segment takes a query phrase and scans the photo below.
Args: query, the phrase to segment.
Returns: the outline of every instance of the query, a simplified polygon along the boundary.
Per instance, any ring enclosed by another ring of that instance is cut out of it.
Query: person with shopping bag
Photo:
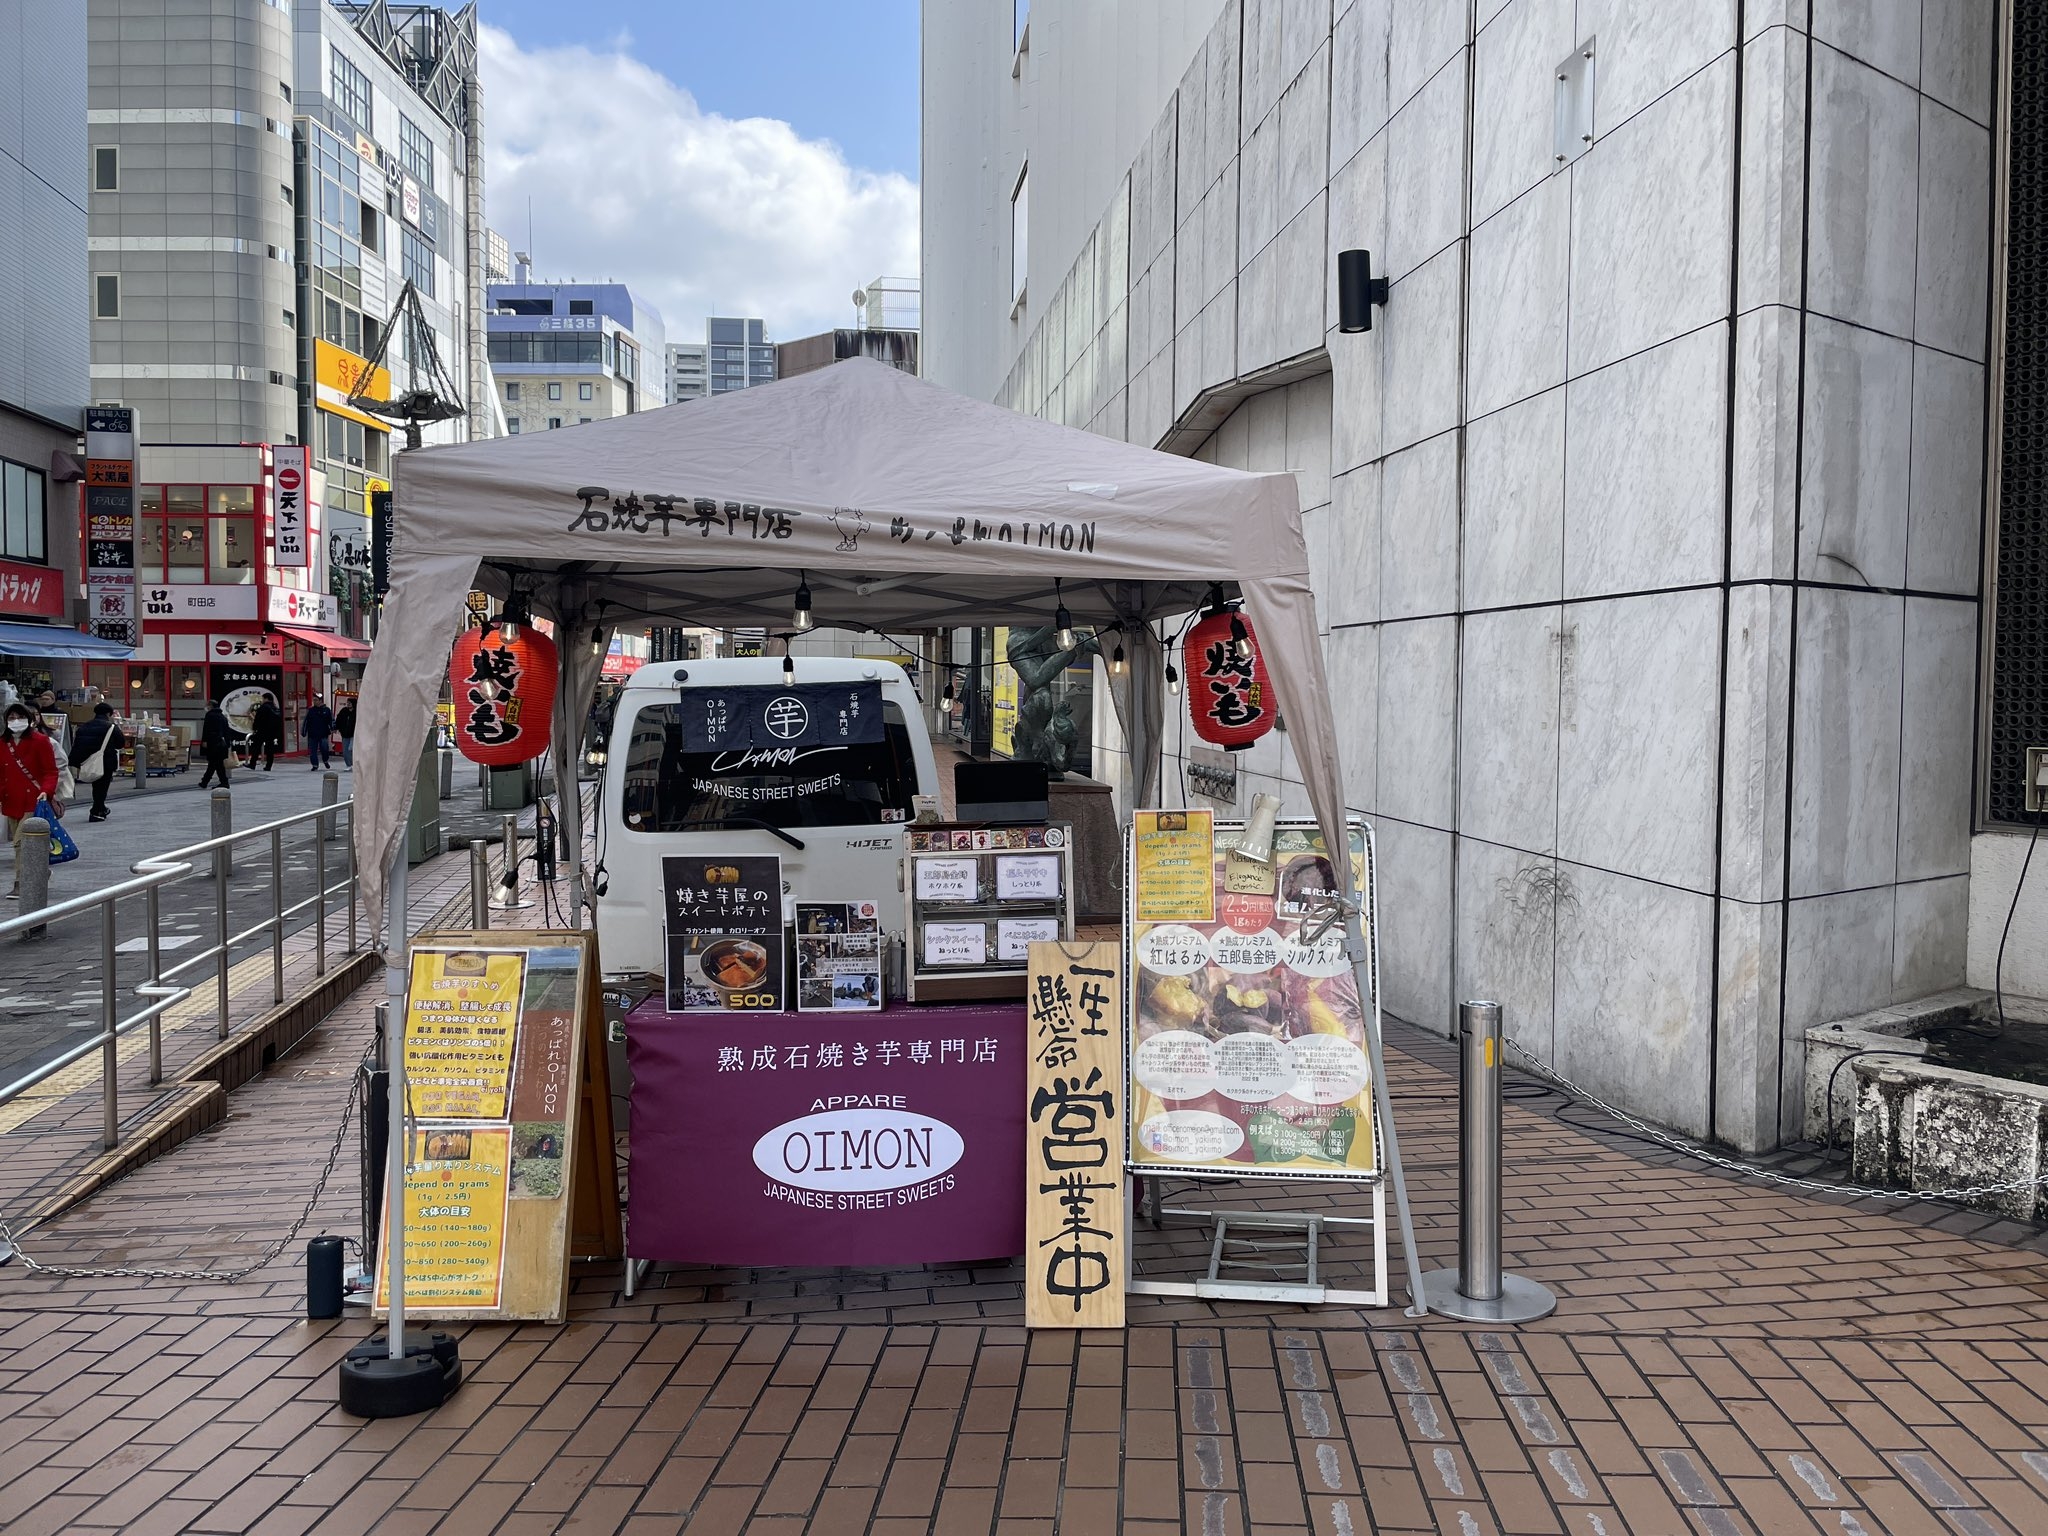
[[[104,821],[109,815],[107,800],[121,754],[128,742],[114,719],[112,704],[101,702],[95,705],[93,718],[78,728],[69,757],[70,766],[77,782],[89,785],[92,797],[91,822]]]
[[[0,722],[5,734],[0,736],[0,818],[10,846],[19,840],[22,823],[33,815],[44,815],[50,822],[54,846],[63,805],[57,796],[59,780],[57,755],[49,736],[34,728],[34,715],[28,706],[18,701],[8,704]],[[10,888],[9,897],[19,896],[17,886]]]

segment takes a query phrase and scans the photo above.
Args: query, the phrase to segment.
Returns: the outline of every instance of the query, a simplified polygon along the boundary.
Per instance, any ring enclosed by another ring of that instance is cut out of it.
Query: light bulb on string
[[[1111,659],[1110,670],[1113,676],[1121,676],[1124,670],[1125,660],[1125,652],[1119,641],[1114,647]]]
[[[785,648],[782,660],[782,670],[783,682],[785,686],[794,686],[796,675],[793,660],[789,652],[787,639],[785,639]]]
[[[812,597],[805,575],[800,571],[799,585],[796,590],[792,618],[792,628],[800,633],[814,628],[814,619],[812,613]]]
[[[590,654],[594,657],[602,656],[606,649],[601,626],[597,626],[592,629],[589,642]]]
[[[1177,697],[1180,692],[1180,677],[1178,671],[1171,662],[1166,665],[1165,674],[1168,690],[1170,695]]]
[[[1248,630],[1241,617],[1233,613],[1231,620],[1231,630],[1233,649],[1238,660],[1249,661],[1253,658],[1253,644]]]
[[[1066,651],[1074,649],[1076,645],[1076,640],[1069,611],[1064,604],[1060,589],[1061,583],[1059,578],[1055,578],[1056,604],[1055,620],[1056,630],[1056,641],[1061,650]]]

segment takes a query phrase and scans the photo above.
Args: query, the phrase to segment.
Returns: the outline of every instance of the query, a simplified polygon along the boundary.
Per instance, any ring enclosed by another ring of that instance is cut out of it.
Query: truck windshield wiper
[[[688,829],[692,831],[710,828],[730,827],[756,829],[766,831],[799,851],[805,851],[805,843],[781,829],[763,820],[743,817],[727,817],[689,823]]]

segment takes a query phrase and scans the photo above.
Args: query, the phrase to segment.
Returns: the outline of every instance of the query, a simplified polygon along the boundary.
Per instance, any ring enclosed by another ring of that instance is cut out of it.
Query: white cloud
[[[769,118],[728,119],[702,110],[686,90],[627,55],[624,41],[602,53],[581,46],[525,50],[501,28],[480,28],[488,210],[491,222],[519,250],[527,241],[527,199],[531,197],[537,275],[547,279],[616,280],[630,284],[661,311],[670,340],[701,340],[703,316],[713,313],[764,317],[772,339],[789,339],[852,321],[852,289],[877,275],[915,275],[918,270],[918,189],[904,175],[853,168],[830,141],[802,139],[787,122]]]

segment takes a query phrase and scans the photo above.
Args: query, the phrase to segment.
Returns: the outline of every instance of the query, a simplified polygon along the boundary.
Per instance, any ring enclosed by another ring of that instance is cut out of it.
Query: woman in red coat
[[[33,717],[27,706],[17,702],[8,705],[4,713],[4,734],[0,734],[0,822],[11,845],[22,820],[34,814],[39,799],[48,798],[53,812],[62,813],[56,799],[58,780],[56,752],[48,736],[33,728]]]

